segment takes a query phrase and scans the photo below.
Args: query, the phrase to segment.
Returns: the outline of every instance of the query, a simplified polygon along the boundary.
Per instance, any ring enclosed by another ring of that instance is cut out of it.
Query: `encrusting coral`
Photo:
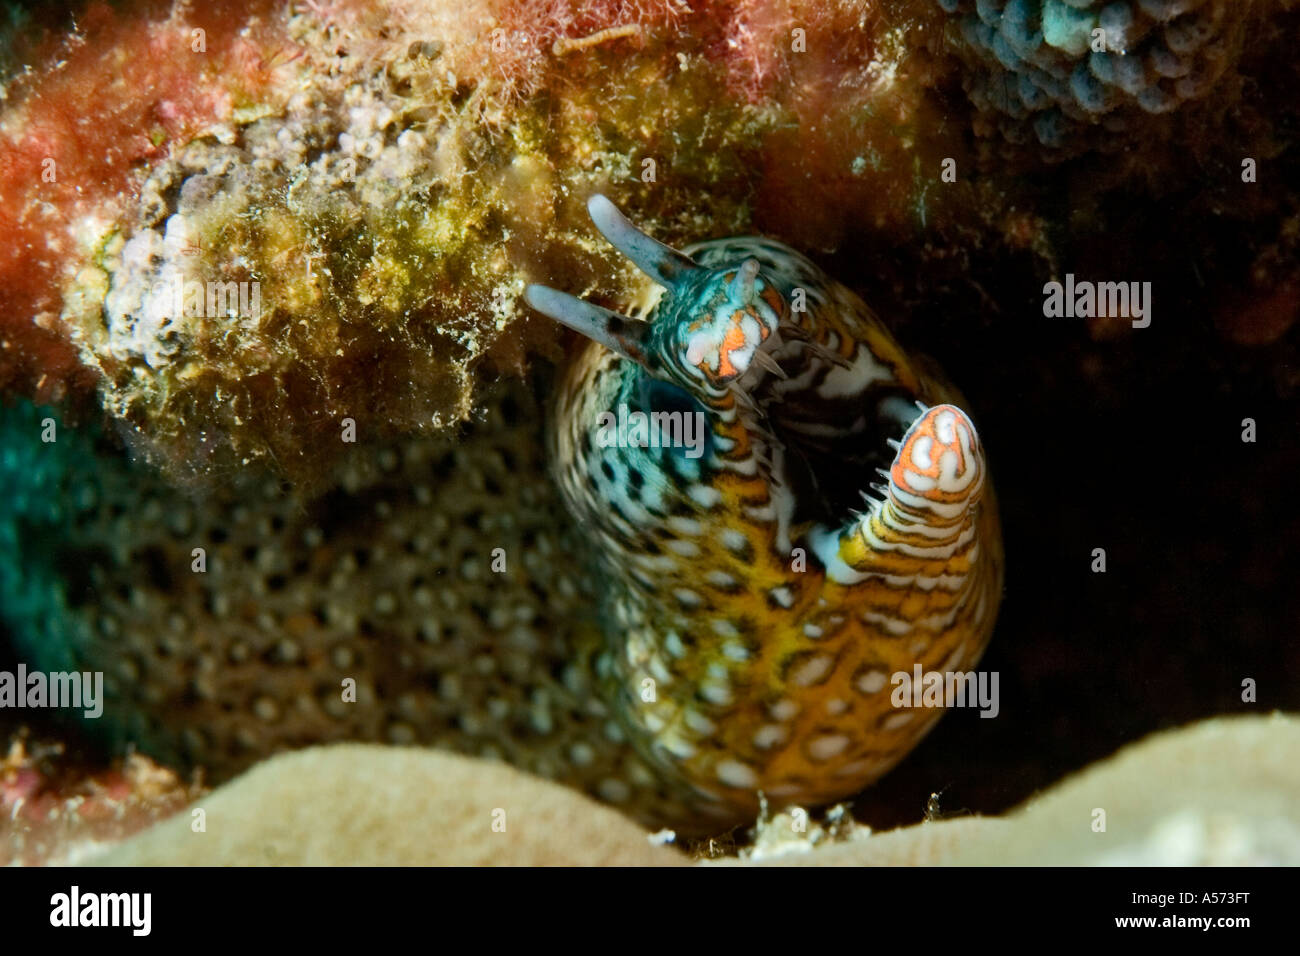
[[[0,865],[78,864],[101,850],[180,810],[203,793],[202,787],[182,780],[179,775],[135,753],[106,770],[85,772],[63,744],[19,734],[10,740],[0,764]]]
[[[719,860],[711,853],[699,853],[699,865],[960,866],[1295,866],[1300,858],[1300,723],[1294,715],[1211,720],[1148,737],[1046,790],[1002,818],[962,816],[875,834],[841,817],[823,828],[808,820],[805,829],[778,815],[759,824],[753,851]],[[195,835],[186,816],[164,822],[100,858],[108,866],[245,865],[684,865],[692,859],[674,847],[648,844],[645,834],[580,796],[515,772],[444,754],[351,745],[320,748],[274,759],[204,799],[211,832]],[[1106,807],[1109,825],[1103,833],[1077,824]],[[491,828],[504,812],[509,840]]]
[[[530,350],[556,355],[553,330],[523,322],[518,297],[526,281],[562,276],[565,287],[609,297],[626,283],[625,267],[591,244],[581,202],[599,188],[672,240],[743,231],[755,217],[787,221],[787,239],[828,243],[854,219],[846,194],[879,225],[916,221],[926,175],[951,149],[952,133],[927,114],[921,87],[897,82],[910,12],[892,22],[845,4],[762,3],[690,12],[678,2],[571,4],[508,2],[459,7],[391,1],[290,5],[226,2],[203,12],[181,3],[168,13],[96,14],[109,47],[68,41],[59,71],[13,79],[2,150],[16,242],[0,274],[7,292],[4,383],[49,401],[90,380],[135,447],[177,475],[202,477],[263,458],[300,484],[319,476],[339,449],[329,438],[347,416],[372,438],[435,432],[467,417],[478,366],[519,370]],[[71,342],[81,367],[60,367],[31,343],[33,326],[53,344]],[[74,117],[96,96],[112,122],[89,128]],[[947,198],[931,196],[927,215],[940,223]],[[54,181],[40,178],[46,159],[53,163]],[[114,135],[126,145],[100,149]]]
[[[964,75],[964,86],[985,121],[1013,143],[1031,142],[1060,159],[1088,148],[1114,153],[1131,147],[1134,130],[1145,129],[1144,137],[1156,138],[1155,129],[1170,137],[1189,128],[1163,118],[1197,105],[1221,113],[1235,103],[1242,80],[1235,67],[1261,7],[1249,0],[936,0],[953,18],[950,42],[972,67]]]
[[[1279,43],[1270,23],[1291,0],[1109,3],[1014,0],[893,0],[871,5],[778,0],[687,6],[676,0],[601,1],[501,0],[467,6],[410,2],[223,0],[202,5],[144,1],[117,8],[92,2],[69,37],[52,31],[25,49],[27,67],[5,81],[0,140],[0,298],[0,390],[107,410],[133,445],[176,477],[203,478],[263,458],[299,484],[317,480],[340,450],[328,437],[347,416],[372,438],[435,432],[467,417],[478,371],[522,370],[530,353],[558,356],[553,331],[527,319],[518,296],[528,280],[608,299],[627,284],[626,267],[591,242],[581,203],[599,190],[671,243],[740,232],[765,233],[812,252],[869,234],[922,239],[937,259],[987,244],[1026,244],[1041,272],[1055,268],[1042,224],[1026,238],[1024,183],[972,174],[970,131],[997,131],[1030,145],[1036,162],[1095,148],[1149,161],[1154,147],[1203,164],[1219,117],[1241,100],[1243,36]],[[1276,121],[1256,118],[1237,131],[1242,150],[1263,158],[1274,150]],[[1126,45],[1120,53],[1080,45],[1094,22]],[[976,105],[969,118],[932,92],[963,84]]]
[[[460,434],[382,446],[359,444],[332,477],[333,491],[313,501],[297,495],[267,468],[254,467],[198,501],[165,483],[150,466],[132,466],[84,431],[65,430],[53,444],[39,441],[44,413],[20,406],[4,412],[0,491],[11,505],[0,520],[0,594],[20,652],[36,669],[104,672],[103,715],[84,726],[118,751],[131,744],[171,766],[202,769],[219,781],[276,751],[334,739],[428,744],[507,761],[538,775],[579,786],[614,804],[672,816],[674,805],[636,758],[593,687],[586,660],[594,634],[591,593],[543,462],[535,401],[514,387],[495,395]]]

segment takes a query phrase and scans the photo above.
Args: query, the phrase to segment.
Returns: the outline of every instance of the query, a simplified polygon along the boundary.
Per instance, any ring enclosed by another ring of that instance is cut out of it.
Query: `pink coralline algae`
[[[964,217],[975,199],[969,188],[930,193],[925,172],[963,147],[924,95],[934,59],[923,48],[938,11],[899,0],[863,11],[858,4],[752,3],[687,7],[676,0],[585,4],[498,1],[476,5],[346,0],[282,3],[229,0],[211,5],[92,7],[71,36],[48,40],[32,71],[11,79],[0,135],[4,229],[13,238],[0,261],[0,387],[46,400],[93,397],[137,450],[179,476],[206,479],[253,461],[268,461],[295,482],[310,484],[339,450],[332,437],[348,417],[370,438],[442,431],[469,416],[479,380],[522,370],[531,355],[559,356],[555,333],[527,319],[519,298],[527,281],[550,281],[611,296],[627,279],[614,257],[591,253],[582,200],[600,189],[670,239],[761,229],[806,247],[829,248],[864,222],[876,228],[942,228]],[[241,290],[233,305],[213,288]]]

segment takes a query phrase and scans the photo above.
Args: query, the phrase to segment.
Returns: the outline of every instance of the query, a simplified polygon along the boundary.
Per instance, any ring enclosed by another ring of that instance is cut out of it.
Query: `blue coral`
[[[1208,96],[1232,65],[1241,42],[1242,5],[1234,6],[1226,0],[938,0],[939,6],[957,22],[954,39],[969,68],[964,77],[967,91],[977,109],[991,116],[1006,139],[1018,143],[1032,135],[1040,145],[1055,150],[1078,145],[1089,129],[1112,131],[1141,127],[1140,116],[1167,113]]]

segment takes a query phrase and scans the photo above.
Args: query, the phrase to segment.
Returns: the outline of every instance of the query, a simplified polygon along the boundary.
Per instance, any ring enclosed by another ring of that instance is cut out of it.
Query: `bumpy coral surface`
[[[1127,144],[1135,127],[1214,94],[1218,105],[1230,99],[1223,86],[1236,87],[1234,69],[1255,4],[1225,0],[938,0],[939,5],[956,19],[955,44],[975,67],[966,77],[966,87],[974,103],[1010,141],[1023,142],[1032,137],[1049,150],[1070,152],[1084,146],[1118,149]]]
[[[104,713],[84,727],[119,750],[131,744],[174,767],[202,767],[218,781],[275,751],[335,739],[427,744],[509,761],[533,773],[579,786],[616,805],[671,817],[676,807],[625,745],[624,735],[593,691],[591,593],[541,458],[538,408],[525,392],[499,394],[460,436],[361,447],[338,467],[332,492],[315,500],[303,499],[265,468],[196,500],[170,487],[148,466],[132,467],[83,433],[65,429],[53,445],[38,440],[43,414],[19,407],[4,413],[0,490],[11,505],[0,520],[0,594],[20,652],[34,669],[104,671]]]

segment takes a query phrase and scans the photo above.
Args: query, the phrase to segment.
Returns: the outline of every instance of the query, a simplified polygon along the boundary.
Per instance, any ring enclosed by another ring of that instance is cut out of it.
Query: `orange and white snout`
[[[952,518],[960,517],[982,492],[986,468],[983,449],[973,422],[960,408],[948,403],[928,408],[909,428],[900,445],[890,471],[890,489],[900,504],[909,509]]]

